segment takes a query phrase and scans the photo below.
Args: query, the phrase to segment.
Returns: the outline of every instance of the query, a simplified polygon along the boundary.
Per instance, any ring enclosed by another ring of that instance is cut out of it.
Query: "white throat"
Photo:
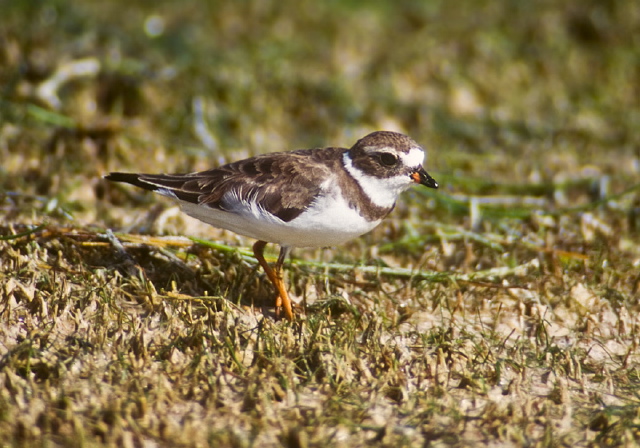
[[[356,181],[361,187],[363,191],[375,205],[386,208],[394,206],[399,194],[409,188],[414,182],[407,174],[399,175],[387,178],[381,178],[364,173],[363,171],[353,166],[352,160],[347,151],[343,156],[343,163],[346,170]]]

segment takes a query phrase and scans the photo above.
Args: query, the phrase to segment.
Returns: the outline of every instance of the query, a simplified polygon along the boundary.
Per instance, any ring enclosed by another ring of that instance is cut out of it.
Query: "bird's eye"
[[[385,152],[380,155],[380,160],[383,165],[388,166],[392,166],[396,165],[398,161],[398,157],[394,154],[386,152]]]

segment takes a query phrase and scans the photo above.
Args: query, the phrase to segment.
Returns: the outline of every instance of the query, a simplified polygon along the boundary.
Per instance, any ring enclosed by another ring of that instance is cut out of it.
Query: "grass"
[[[165,2],[84,2],[73,6],[57,0],[12,2],[4,6],[0,35],[0,439],[1,446],[478,446],[635,446],[639,440],[640,177],[638,8],[631,2],[516,2],[464,1],[453,7],[441,2]],[[428,148],[427,170],[441,183],[439,191],[414,190],[405,194],[390,217],[371,233],[336,249],[296,250],[286,266],[287,281],[302,313],[295,323],[274,320],[273,291],[248,250],[252,241],[189,220],[161,198],[101,180],[107,171],[194,171],[262,152],[328,145],[347,145],[376,128],[403,131]]]

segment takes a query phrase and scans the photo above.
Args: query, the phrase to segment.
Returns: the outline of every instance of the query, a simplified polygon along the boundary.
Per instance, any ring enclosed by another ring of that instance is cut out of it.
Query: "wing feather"
[[[128,183],[188,202],[234,213],[241,213],[251,210],[250,201],[254,201],[263,209],[286,222],[293,220],[312,204],[315,199],[322,193],[323,183],[338,167],[344,148],[327,148],[320,150],[301,150],[283,153],[271,153],[228,164],[221,167],[201,172],[186,174],[150,174],[112,173],[105,177],[113,181]]]

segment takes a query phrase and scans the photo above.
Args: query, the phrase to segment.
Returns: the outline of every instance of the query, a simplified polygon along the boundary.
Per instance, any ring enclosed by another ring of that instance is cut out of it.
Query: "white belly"
[[[285,222],[257,207],[245,207],[242,211],[231,213],[218,210],[202,205],[198,205],[182,201],[178,201],[185,213],[215,227],[226,229],[245,236],[264,241],[290,247],[321,247],[338,245],[368,232],[377,226],[382,220],[368,221],[355,210],[350,207],[339,194],[338,197],[322,197],[298,217],[289,222]]]

